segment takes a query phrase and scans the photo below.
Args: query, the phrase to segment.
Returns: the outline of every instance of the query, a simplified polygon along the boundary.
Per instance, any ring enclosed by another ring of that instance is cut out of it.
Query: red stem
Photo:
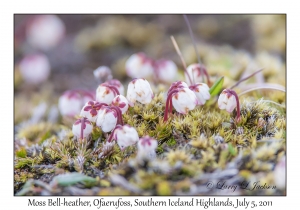
[[[164,115],[164,121],[165,123],[168,119],[168,115],[169,111],[171,114],[172,110],[172,100],[171,102],[172,98],[172,95],[178,92],[178,89],[174,90],[173,90],[168,94],[166,102],[166,107]]]
[[[207,72],[207,69],[204,67],[202,67],[205,75],[206,75],[208,85],[209,87],[211,83],[210,82],[209,76]]]
[[[237,105],[237,121],[241,120],[240,119],[240,106],[238,96],[235,91],[231,90],[229,90],[230,93],[235,96],[236,101]]]

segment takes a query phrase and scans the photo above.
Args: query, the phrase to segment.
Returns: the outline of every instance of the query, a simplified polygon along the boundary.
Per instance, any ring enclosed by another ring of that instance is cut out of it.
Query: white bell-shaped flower
[[[100,102],[101,103],[105,103],[109,105],[111,104],[114,97],[120,94],[116,87],[107,84],[107,83],[103,83],[99,85],[96,91],[96,101]]]
[[[210,99],[209,86],[208,88],[207,84],[203,83],[196,83],[198,84],[192,85],[189,87],[195,94],[198,100],[198,104],[196,105],[204,105],[206,101]]]
[[[21,72],[22,77],[26,83],[35,84],[39,84],[45,81],[49,77],[51,68],[50,63],[47,57],[43,54],[31,54],[33,55],[28,55],[23,58],[19,64],[20,74]]]
[[[137,101],[143,104],[147,104],[151,102],[151,101],[154,96],[153,92],[149,83],[146,79],[134,79],[129,83],[127,93],[127,98],[130,105],[133,106],[136,101]]]
[[[92,123],[86,118],[84,117],[77,120],[76,121],[73,125],[72,130],[73,134],[78,138],[80,138],[82,139],[87,137],[92,132],[93,128]]]
[[[98,113],[97,119],[96,121],[96,125],[100,127],[101,127],[102,131],[105,132],[109,132],[113,130],[116,127],[118,120],[119,115],[118,115],[117,111],[113,109],[110,107],[106,106],[102,106]]]
[[[64,37],[65,33],[65,26],[61,19],[54,15],[35,15],[28,24],[26,28],[26,38],[30,45],[38,49],[42,50],[47,51],[55,47],[61,40]]]
[[[120,109],[123,115],[129,108],[128,101],[123,95],[119,95],[117,96],[113,99],[112,104],[113,105],[120,108]]]
[[[177,79],[176,78],[178,73],[178,72],[176,64],[172,61],[170,60],[166,60],[162,59],[164,60],[159,60],[155,62],[155,69],[157,76],[160,82],[161,81],[166,83],[170,83]]]
[[[235,97],[231,92],[230,90],[224,89],[220,95],[218,101],[218,105],[220,109],[226,109],[227,112],[231,112],[233,111],[236,106],[237,108],[237,102]]]
[[[141,53],[132,54],[126,62],[125,67],[126,65],[126,71],[128,76],[132,78],[146,78],[152,75],[154,72],[153,60],[147,57],[144,53],[140,52]]]
[[[193,110],[196,106],[198,103],[197,97],[196,96],[194,92],[188,88],[180,88],[177,93],[172,94],[172,103],[177,112],[184,114],[188,113],[188,111]]]
[[[98,113],[100,109],[103,105],[107,106],[107,104],[100,103],[96,101],[90,101],[86,103],[82,109],[80,113],[80,116],[85,117],[89,120],[93,122],[95,122],[97,118]]]
[[[197,63],[198,64],[192,64],[188,66],[186,70],[187,70],[188,75],[185,72],[185,77],[188,85],[192,85],[190,83],[190,79],[196,83],[198,83],[202,82],[202,71],[203,73],[207,79],[208,84],[210,84],[209,76],[205,67],[206,66],[201,65]],[[188,74],[190,77],[190,78],[189,80]]]
[[[79,90],[79,91],[81,95],[83,104],[85,104],[90,101],[95,101],[95,92],[93,91]]]
[[[124,126],[118,125],[115,129],[114,131],[113,138],[114,139],[116,140],[121,150],[123,150],[127,147],[132,145],[138,142],[139,138],[138,134],[135,128],[130,126],[131,125],[122,125]]]
[[[147,136],[140,138],[140,139],[137,144],[138,148],[137,159],[141,160],[144,159],[152,159],[156,157],[156,153],[155,151],[158,145],[158,143],[155,139],[148,136]]]
[[[72,117],[80,113],[80,112],[82,105],[82,99],[80,94],[74,91],[65,91],[62,96],[60,96],[58,103],[58,108],[62,116],[68,116]]]

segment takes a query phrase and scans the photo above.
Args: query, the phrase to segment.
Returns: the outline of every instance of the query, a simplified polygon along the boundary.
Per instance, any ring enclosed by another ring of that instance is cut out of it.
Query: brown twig
[[[183,66],[184,68],[184,70],[188,77],[191,84],[193,84],[190,76],[187,71],[186,63],[185,62],[182,55],[180,50],[174,37],[172,36],[170,37],[174,46],[176,51],[180,58]]]
[[[262,71],[263,69],[263,68],[259,70],[258,70],[250,75],[238,81],[236,84],[229,88],[230,89],[232,89],[237,86],[242,82],[247,80],[252,77],[256,74]]]

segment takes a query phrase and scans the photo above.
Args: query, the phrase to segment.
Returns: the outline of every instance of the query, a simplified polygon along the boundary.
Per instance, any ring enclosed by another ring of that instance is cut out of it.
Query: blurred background
[[[55,112],[57,102],[60,95],[67,90],[74,89],[83,89],[95,91],[99,83],[94,77],[93,71],[100,66],[107,66],[111,68],[113,77],[120,80],[125,86],[131,78],[126,75],[125,62],[134,53],[143,52],[153,59],[169,59],[175,62],[179,70],[182,70],[182,65],[169,36],[174,35],[187,65],[198,62],[186,24],[182,15],[14,15],[14,82],[15,104],[15,123],[19,123],[23,120],[30,117],[35,107],[44,101],[47,103],[47,112]],[[246,75],[259,69],[264,68],[263,72],[248,83],[271,83],[285,86],[286,40],[286,15],[267,15],[187,15],[193,31],[201,61],[206,67],[213,80],[221,75],[226,77],[224,87],[228,87]],[[286,96],[282,95],[277,101],[281,103]],[[241,89],[251,87],[244,85]],[[268,97],[272,98],[272,93]]]

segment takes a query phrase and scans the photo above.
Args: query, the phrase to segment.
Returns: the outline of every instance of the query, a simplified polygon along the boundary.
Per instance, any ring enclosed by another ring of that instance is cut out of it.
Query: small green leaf
[[[68,186],[73,185],[80,182],[81,183],[87,184],[89,185],[96,182],[96,179],[93,178],[80,173],[73,172],[73,173],[59,175],[53,178],[53,182],[55,182],[60,185],[63,186]]]
[[[213,85],[210,89],[209,91],[211,96],[214,96],[218,94],[221,90],[223,86],[224,78],[225,77],[222,77],[218,79]]]

